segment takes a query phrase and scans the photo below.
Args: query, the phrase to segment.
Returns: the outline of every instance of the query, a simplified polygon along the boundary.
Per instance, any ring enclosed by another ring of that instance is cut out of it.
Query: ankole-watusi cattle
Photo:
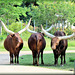
[[[61,65],[63,65],[63,55],[64,57],[64,65],[66,62],[65,58],[65,54],[68,44],[67,43],[67,39],[74,37],[75,37],[75,33],[74,33],[71,35],[65,36],[65,33],[62,31],[57,31],[53,34],[55,35],[53,35],[49,33],[45,30],[43,28],[41,24],[42,30],[44,33],[45,34],[49,37],[51,38],[51,47],[53,51],[55,60],[54,64],[57,65],[58,63],[58,58],[61,54]]]
[[[29,30],[27,31],[34,34],[31,34],[30,38],[28,40],[28,45],[32,52],[33,58],[33,65],[37,64],[38,67],[39,64],[39,57],[41,52],[41,64],[44,64],[43,59],[43,52],[46,45],[46,41],[45,41],[43,33],[39,33],[31,30],[30,29],[26,29]],[[50,27],[50,28],[45,31],[50,31],[51,30],[53,26]]]
[[[20,36],[20,34],[26,30],[29,26],[31,21],[31,18],[30,20],[26,27],[18,32],[19,33],[14,33],[14,32],[8,29],[7,28],[4,23],[0,20],[1,25],[3,26],[6,32],[10,33],[7,37],[4,42],[4,45],[5,49],[9,51],[10,55],[10,64],[14,63],[13,62],[13,56],[15,56],[15,63],[19,64],[19,53],[23,46],[23,41]]]

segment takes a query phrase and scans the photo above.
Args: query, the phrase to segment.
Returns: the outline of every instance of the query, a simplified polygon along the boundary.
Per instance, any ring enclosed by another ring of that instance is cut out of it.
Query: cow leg
[[[35,65],[35,59],[34,52],[32,52],[33,58],[33,65]]]
[[[10,64],[13,64],[13,55],[14,54],[10,53]]]
[[[64,64],[66,64],[65,55],[65,51],[64,54]]]
[[[43,59],[43,50],[41,53],[41,64],[44,64]]]
[[[63,55],[61,53],[61,66],[63,66]]]
[[[17,56],[17,64],[19,64],[19,53]]]
[[[38,67],[39,65],[39,55],[38,53],[37,65]]]
[[[36,52],[35,59],[35,64],[37,64],[37,54]]]
[[[39,66],[39,60],[40,52],[38,52],[38,57],[37,62],[37,66]]]
[[[34,56],[33,59],[33,65],[35,65],[34,60]]]
[[[59,57],[55,58],[55,66],[57,66],[58,62],[58,58]]]
[[[15,56],[15,65],[16,63],[16,54]]]
[[[54,65],[57,66],[58,62],[58,56],[56,55],[54,55],[55,61]]]

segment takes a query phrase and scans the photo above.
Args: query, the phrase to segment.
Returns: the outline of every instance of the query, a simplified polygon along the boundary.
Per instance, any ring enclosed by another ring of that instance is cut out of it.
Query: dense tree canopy
[[[69,20],[67,21],[71,23],[71,24],[75,23],[75,5],[74,0],[0,0],[0,19],[4,21],[5,23],[8,19],[10,23],[11,21],[11,23],[17,20],[22,20],[26,22],[26,20],[27,22],[29,18],[32,17],[32,23],[35,19],[36,23],[36,26],[38,26],[42,24],[45,25],[47,20],[48,25],[50,26],[50,25],[58,22],[59,19],[62,23],[62,20]],[[59,15],[59,17],[55,16],[58,15]]]
[[[51,24],[56,23],[57,23],[59,19],[62,23],[62,20],[69,20],[67,21],[71,23],[71,24],[75,22],[75,5],[69,1],[70,2],[64,2],[66,1],[63,2],[59,1],[55,2],[57,1],[53,2],[50,3],[48,2],[43,2],[39,3],[38,1],[38,5],[40,6],[37,6],[31,5],[30,9],[31,9],[30,13],[28,14],[32,16],[32,18],[36,20],[38,24],[38,22],[41,24],[45,24],[47,19],[48,22],[50,26]],[[59,17],[55,16],[58,15],[59,15]]]
[[[22,15],[26,17],[27,16],[26,13],[28,11],[27,7],[22,8],[21,5],[23,0],[0,0],[0,19],[4,21],[6,21],[8,19],[12,21],[13,19],[15,21],[17,18],[19,21],[19,16]]]

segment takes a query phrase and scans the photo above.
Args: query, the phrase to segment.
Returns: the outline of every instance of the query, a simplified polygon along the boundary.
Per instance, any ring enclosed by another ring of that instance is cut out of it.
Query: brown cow
[[[51,47],[53,51],[55,60],[55,63],[53,64],[57,65],[58,63],[58,58],[61,54],[61,64],[63,67],[63,55],[64,57],[64,65],[66,62],[65,57],[65,53],[68,45],[67,40],[59,40],[57,37],[60,36],[65,36],[65,33],[62,31],[56,31],[54,34],[56,37],[52,38],[51,43]]]
[[[61,64],[63,67],[63,61],[62,63],[63,57],[64,55],[64,65],[66,63],[65,58],[65,52],[67,48],[67,39],[74,37],[75,37],[75,33],[74,33],[71,35],[65,36],[65,33],[60,31],[55,32],[55,34],[53,35],[49,33],[45,30],[44,30],[42,26],[40,27],[42,27],[42,31],[49,37],[51,38],[51,48],[52,48],[54,53],[55,63],[53,64],[57,65],[58,63],[58,58],[61,54]]]
[[[33,65],[37,64],[38,67],[39,63],[39,59],[40,53],[41,51],[41,64],[44,64],[43,59],[43,51],[46,45],[46,42],[42,34],[40,33],[33,33],[28,40],[28,45],[31,50],[32,50],[33,58]],[[38,60],[37,58],[38,56]]]
[[[17,33],[15,33],[7,29],[5,25],[2,21],[0,21],[4,28],[8,33],[10,33],[7,37],[4,42],[4,45],[5,49],[9,51],[10,53],[10,64],[13,64],[13,54],[15,57],[15,63],[19,64],[19,53],[23,46],[23,41],[20,36],[19,34],[21,34],[23,32],[29,27],[31,19],[30,20],[28,24],[25,28],[21,30]],[[16,59],[17,59],[17,60],[16,61]]]
[[[32,52],[33,58],[33,65],[37,64],[37,67],[39,65],[39,61],[40,51],[41,53],[41,64],[44,64],[43,59],[43,51],[46,45],[46,42],[44,38],[42,33],[40,33],[33,31],[29,29],[27,29],[28,31],[29,32],[34,34],[31,34],[30,38],[28,40],[28,45]],[[37,58],[38,56],[38,60]]]

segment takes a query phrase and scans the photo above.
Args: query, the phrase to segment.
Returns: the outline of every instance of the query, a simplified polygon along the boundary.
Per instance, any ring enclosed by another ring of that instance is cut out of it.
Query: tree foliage
[[[61,2],[63,1],[59,1],[49,2],[45,1],[43,2],[39,3],[41,2],[37,2],[39,6],[34,6],[33,3],[30,7],[31,11],[30,11],[29,15],[31,15],[33,20],[35,19],[37,22],[36,26],[37,24],[37,26],[42,24],[46,24],[46,20],[48,22],[49,26],[52,24],[57,23],[59,21],[63,22],[61,21],[65,20],[64,21],[66,20],[72,24],[75,23],[75,7],[74,3],[71,3],[71,1],[66,2],[66,1]],[[59,16],[58,18],[55,14],[59,15]]]
[[[32,24],[35,19],[35,25],[39,27],[42,23],[45,27],[46,25],[46,21],[48,25],[49,26],[53,24],[58,22],[58,21],[62,22],[64,19],[64,21],[66,20],[72,24],[75,24],[75,5],[74,0],[0,0],[0,19],[6,23],[6,22],[8,19],[10,24],[11,23],[15,21],[20,19],[26,21],[24,22],[28,21],[28,19],[32,17]],[[58,15],[59,15],[59,17],[55,16]]]
[[[7,19],[14,21],[13,20],[15,21],[17,18],[19,21],[19,16],[22,15],[24,15],[26,18],[27,14],[26,16],[26,11],[28,11],[27,7],[22,8],[20,5],[21,5],[23,0],[0,0],[0,19],[6,22]]]

